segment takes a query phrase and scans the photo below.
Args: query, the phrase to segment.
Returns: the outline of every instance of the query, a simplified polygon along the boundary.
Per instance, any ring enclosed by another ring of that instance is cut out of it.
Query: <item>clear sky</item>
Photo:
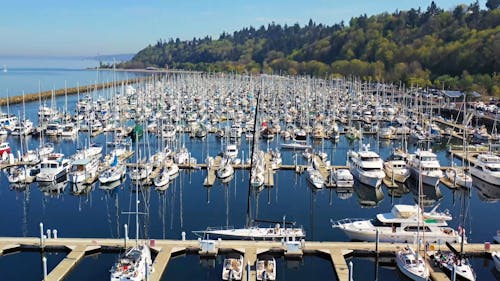
[[[266,25],[271,22],[290,25],[296,23],[303,25],[310,19],[318,23],[330,25],[342,21],[348,22],[351,17],[366,13],[367,15],[421,7],[424,11],[432,0],[276,0],[98,0],[22,0],[20,1],[5,1],[0,6],[0,55],[24,55],[62,56],[135,53],[149,44],[153,44],[159,39],[177,38],[188,39],[209,35],[216,39],[224,31],[231,33],[244,27]],[[471,4],[472,0],[435,0],[436,4],[447,11],[460,3]],[[479,2],[484,9],[485,0]]]

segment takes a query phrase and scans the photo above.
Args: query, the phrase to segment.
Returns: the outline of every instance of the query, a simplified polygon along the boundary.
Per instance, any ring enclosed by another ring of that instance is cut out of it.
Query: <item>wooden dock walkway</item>
[[[273,187],[274,185],[274,170],[273,170],[271,161],[272,159],[272,155],[269,153],[265,153],[265,157],[264,174],[264,186],[269,187]]]
[[[286,256],[290,242],[283,241],[211,240],[215,248],[209,252],[202,252],[202,240],[149,240],[153,252],[158,253],[153,263],[154,270],[149,279],[156,281],[160,280],[171,256],[178,253],[197,252],[201,256],[223,255],[231,251],[238,251],[244,255],[245,274],[243,280],[247,280],[245,275],[250,274],[251,280],[255,280],[255,263],[259,255],[268,252]],[[67,256],[47,275],[47,281],[61,281],[89,252],[95,253],[101,249],[111,249],[120,250],[125,247],[125,241],[121,239],[83,238],[58,238],[56,239],[45,239],[43,245],[46,249],[51,248],[60,250],[71,249]],[[300,256],[304,253],[311,254],[328,254],[333,264],[338,279],[342,281],[348,281],[349,270],[344,257],[359,254],[375,254],[375,243],[363,242],[329,242],[303,241],[299,243],[299,255],[293,251],[295,257]],[[39,237],[0,237],[0,255],[10,252],[28,250],[41,250]],[[491,244],[489,251],[485,250],[484,244],[464,244],[464,251],[469,255],[490,258],[490,253],[494,251],[500,251],[500,244]],[[392,255],[407,244],[379,243],[378,248],[379,253]],[[445,275],[436,272],[431,275],[433,280],[449,280]],[[250,272],[247,272],[247,264],[250,264]],[[128,241],[129,246],[133,241]]]

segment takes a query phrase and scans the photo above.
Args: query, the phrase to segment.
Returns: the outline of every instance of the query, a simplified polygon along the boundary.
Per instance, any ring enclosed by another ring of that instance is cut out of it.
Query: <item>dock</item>
[[[328,255],[332,262],[336,274],[339,281],[348,281],[349,271],[345,258],[354,255],[375,255],[376,243],[361,242],[297,241],[287,239],[283,241],[220,240],[200,240],[155,240],[143,241],[149,244],[156,257],[153,262],[153,270],[149,280],[154,281],[160,281],[172,255],[191,253],[197,253],[200,257],[209,258],[235,251],[244,255],[244,275],[242,280],[249,280],[245,277],[250,274],[250,280],[255,280],[255,264],[259,254],[270,253],[287,257],[287,251],[292,250],[294,258],[307,254]],[[26,250],[42,251],[44,249],[49,249],[69,252],[66,256],[47,276],[46,281],[59,281],[64,279],[68,274],[86,255],[104,250],[122,251],[134,241],[120,239],[90,238],[56,238],[46,239],[40,244],[41,240],[37,237],[1,237],[0,242],[0,255]],[[464,244],[464,250],[468,255],[485,257],[490,258],[490,253],[494,251],[500,251],[500,244],[491,244],[489,250],[485,250],[484,244]],[[387,243],[378,243],[378,254],[393,255],[400,249],[404,248],[407,244]],[[434,268],[430,278],[435,281],[450,280],[438,268]],[[202,244],[208,242],[213,246],[209,251],[202,251]]]

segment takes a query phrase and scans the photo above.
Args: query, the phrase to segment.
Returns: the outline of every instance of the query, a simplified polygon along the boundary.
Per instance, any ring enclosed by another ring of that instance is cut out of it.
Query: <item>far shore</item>
[[[88,68],[88,70],[103,70],[110,71],[125,72],[146,73],[200,73],[203,71],[191,71],[187,70],[171,69],[157,68],[151,69],[147,69],[141,68],[133,69],[115,68],[117,69],[109,68]]]

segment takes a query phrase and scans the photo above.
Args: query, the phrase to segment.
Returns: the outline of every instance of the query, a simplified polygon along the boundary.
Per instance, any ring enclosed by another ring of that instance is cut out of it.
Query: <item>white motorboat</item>
[[[80,183],[94,181],[97,175],[99,164],[99,160],[95,158],[86,158],[82,159],[77,159],[72,162],[71,165],[68,177],[69,177],[69,182],[74,183]]]
[[[422,256],[415,253],[411,246],[408,246],[401,250],[396,253],[396,262],[397,266],[402,273],[406,276],[412,280],[419,281],[428,281],[430,274],[429,269],[426,264]]]
[[[49,123],[45,129],[45,134],[48,136],[58,136],[60,135],[62,131],[62,127],[60,123]]]
[[[440,242],[460,243],[461,237],[459,233],[453,229],[447,226],[447,221],[452,219],[451,215],[447,212],[436,212],[437,205],[431,212],[424,212],[419,224],[418,214],[421,214],[420,208],[415,205],[394,205],[391,212],[378,214],[375,219],[345,219],[337,221],[331,221],[333,228],[337,228],[341,230],[352,240],[367,241],[374,242],[376,239],[376,234],[378,229],[380,243],[381,242],[411,243],[416,242],[418,230],[425,231],[425,237],[426,241],[434,243]]]
[[[407,155],[404,151],[396,150],[387,161],[384,162],[384,170],[386,174],[387,178],[396,182],[404,183],[411,175],[410,170],[407,165]]]
[[[222,272],[222,280],[241,280],[244,266],[243,263],[243,256],[239,254],[229,254],[224,260]]]
[[[61,136],[66,138],[70,138],[78,136],[77,135],[79,130],[77,126],[76,126],[72,123],[68,123],[62,126]]]
[[[256,279],[259,281],[264,280],[262,281],[269,280],[271,281],[276,280],[276,263],[275,259],[271,256],[264,256],[262,257],[257,259],[256,266]]]
[[[60,178],[65,177],[70,167],[70,160],[64,158],[64,154],[58,153],[51,153],[46,158],[41,161],[40,166],[40,172],[36,175],[36,180],[42,182],[53,182]]]
[[[345,188],[349,188],[354,186],[354,180],[353,176],[349,170],[347,169],[336,169],[332,171],[331,170],[331,175],[332,179],[335,183],[336,187]]]
[[[478,155],[476,160],[471,162],[470,172],[473,176],[478,178],[488,183],[499,186],[500,184],[500,156],[495,155],[491,153],[482,153]]]
[[[430,150],[416,150],[415,154],[411,154],[408,160],[408,165],[410,169],[412,176],[418,181],[421,175],[423,185],[438,186],[440,179],[444,176],[439,162],[436,155]]]
[[[227,158],[232,159],[236,158],[238,155],[238,149],[236,144],[227,144],[224,152],[224,156]]]
[[[359,180],[363,184],[373,187],[378,187],[381,185],[382,181],[385,176],[385,172],[383,170],[383,162],[377,153],[373,151],[369,150],[370,146],[369,144],[363,144],[361,149],[357,152],[349,150],[347,154],[347,165],[353,176]]]
[[[320,172],[312,167],[313,166],[310,166],[306,168],[307,179],[312,186],[318,189],[324,188],[323,187],[324,183],[324,179]]]

